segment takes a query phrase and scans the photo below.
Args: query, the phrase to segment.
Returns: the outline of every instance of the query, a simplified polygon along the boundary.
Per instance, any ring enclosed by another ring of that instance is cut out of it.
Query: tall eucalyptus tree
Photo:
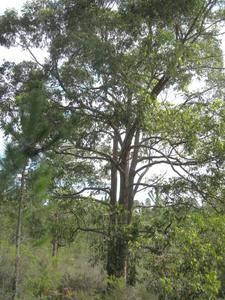
[[[19,15],[14,11],[6,11],[0,20],[0,43],[7,47],[20,46],[30,54],[36,68],[42,72],[48,100],[53,106],[63,112],[66,122],[70,124],[70,129],[64,137],[56,152],[60,155],[69,155],[72,161],[95,163],[96,172],[102,179],[101,185],[90,182],[79,186],[75,183],[71,185],[71,195],[87,195],[87,191],[106,193],[109,200],[109,232],[107,273],[119,277],[124,275],[131,284],[133,279],[129,278],[128,257],[129,235],[126,230],[132,222],[132,212],[139,190],[163,186],[159,179],[154,178],[152,168],[159,166],[169,166],[173,173],[185,182],[189,190],[196,191],[201,195],[196,179],[199,154],[196,149],[205,137],[210,143],[210,133],[213,129],[205,109],[211,99],[222,96],[223,63],[219,40],[220,27],[224,19],[224,1],[214,0],[171,1],[137,0],[118,1],[100,0],[60,0],[56,1],[44,0],[28,2]],[[21,70],[17,84],[13,84],[16,68],[5,68],[2,73],[7,86],[3,84],[2,95],[2,102],[14,101],[24,76],[34,68],[28,64],[26,69]],[[43,49],[43,53],[47,53],[44,63],[39,62],[33,52],[34,47]],[[189,87],[194,81],[201,83],[202,89],[195,93]],[[208,163],[203,158],[201,165]],[[176,101],[176,94],[181,96]]]

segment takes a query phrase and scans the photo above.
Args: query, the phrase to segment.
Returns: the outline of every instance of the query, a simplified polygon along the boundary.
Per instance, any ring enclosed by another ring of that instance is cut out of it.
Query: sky
[[[30,54],[25,51],[23,51],[19,48],[16,47],[8,49],[0,46],[0,64],[1,64],[3,60],[9,61],[13,61],[17,63],[26,58],[28,54],[30,57]],[[4,14],[4,11],[7,9],[16,9],[18,12],[22,7],[27,1],[25,0],[8,0],[2,1],[0,0],[0,15]],[[43,54],[41,51],[34,50],[35,54],[39,60]]]
[[[26,1],[22,0],[9,0],[5,1],[1,1],[0,4],[0,13],[4,12],[5,9],[9,8],[13,8],[20,9],[23,4]]]

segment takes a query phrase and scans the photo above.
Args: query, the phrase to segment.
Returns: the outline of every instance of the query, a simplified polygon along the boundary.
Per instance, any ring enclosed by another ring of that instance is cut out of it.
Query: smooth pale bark
[[[114,235],[115,228],[117,223],[117,184],[118,178],[117,174],[118,174],[116,165],[115,164],[118,158],[117,159],[118,151],[118,139],[116,134],[114,131],[113,146],[113,162],[111,162],[111,180],[110,201],[110,208],[109,227],[108,234],[109,238],[108,239],[108,243],[107,248],[108,246],[107,255],[107,265],[106,267],[108,276],[116,276],[117,272],[117,266],[116,261],[119,254],[116,250],[116,243]]]
[[[117,179],[118,181],[117,174],[117,168],[115,164],[116,161],[117,163],[118,157],[118,138],[116,134],[117,133],[114,133],[113,144],[113,161],[111,164],[111,185],[110,198],[111,216],[110,214],[111,223],[114,224],[115,224],[116,220],[116,212],[117,194]]]

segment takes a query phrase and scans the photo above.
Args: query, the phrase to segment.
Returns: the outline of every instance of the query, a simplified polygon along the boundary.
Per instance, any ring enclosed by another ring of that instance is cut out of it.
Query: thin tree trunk
[[[108,276],[116,276],[117,271],[116,262],[118,254],[116,248],[116,233],[115,235],[117,220],[117,206],[116,208],[117,200],[117,169],[114,163],[112,161],[111,166],[111,182],[110,203],[110,211],[109,222],[108,237],[107,254],[107,263],[106,267]],[[117,161],[118,145],[118,139],[116,135],[116,133],[114,133],[113,144],[113,158],[114,162]]]
[[[110,223],[113,225],[115,225],[116,221],[116,213],[117,195],[117,168],[114,162],[111,165],[111,185],[110,200],[111,212],[110,219]],[[118,154],[118,139],[116,133],[114,133],[113,144],[113,161],[116,162],[118,158],[117,156]]]
[[[23,207],[25,192],[24,194],[25,188],[25,166],[22,171],[21,177],[20,196],[19,196],[17,224],[16,233],[16,250],[15,267],[15,271],[13,283],[13,291],[12,300],[16,299],[17,298],[18,290],[18,286],[20,278],[20,253],[21,247],[22,227],[22,221]]]
[[[52,257],[56,257],[58,253],[58,244],[57,237],[53,239],[52,242]]]
[[[140,132],[138,129],[135,134],[134,143],[134,149],[132,153],[132,157],[130,166],[129,171],[129,177],[128,196],[127,217],[127,225],[131,224],[132,220],[132,210],[134,202],[134,195],[135,195],[133,183],[134,183],[135,174],[136,166],[137,166],[138,154],[139,150],[137,146],[138,146],[139,141],[140,137]],[[134,286],[136,282],[136,264],[135,257],[130,253],[128,248],[128,254],[127,254],[125,267],[126,269],[125,274],[126,272],[126,281],[128,285],[130,285]],[[134,235],[133,238],[135,238]]]
[[[59,239],[58,226],[60,221],[59,220],[59,214],[57,211],[54,215],[54,221],[55,225],[53,234],[52,245],[52,256],[55,257],[57,256],[59,248]]]

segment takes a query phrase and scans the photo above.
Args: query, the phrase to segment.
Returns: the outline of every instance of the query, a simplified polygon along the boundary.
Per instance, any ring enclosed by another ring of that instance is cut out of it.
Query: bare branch
[[[77,227],[77,229],[76,227],[77,231],[90,232],[96,233],[99,234],[106,236],[107,236],[107,233],[102,229],[88,228]]]
[[[109,188],[97,187],[86,187],[77,192],[64,194],[65,193],[61,194],[59,194],[55,193],[59,196],[65,198],[69,198],[77,196],[81,194],[86,191],[97,191],[101,192],[100,191],[104,192],[108,194],[110,194],[110,190]]]

